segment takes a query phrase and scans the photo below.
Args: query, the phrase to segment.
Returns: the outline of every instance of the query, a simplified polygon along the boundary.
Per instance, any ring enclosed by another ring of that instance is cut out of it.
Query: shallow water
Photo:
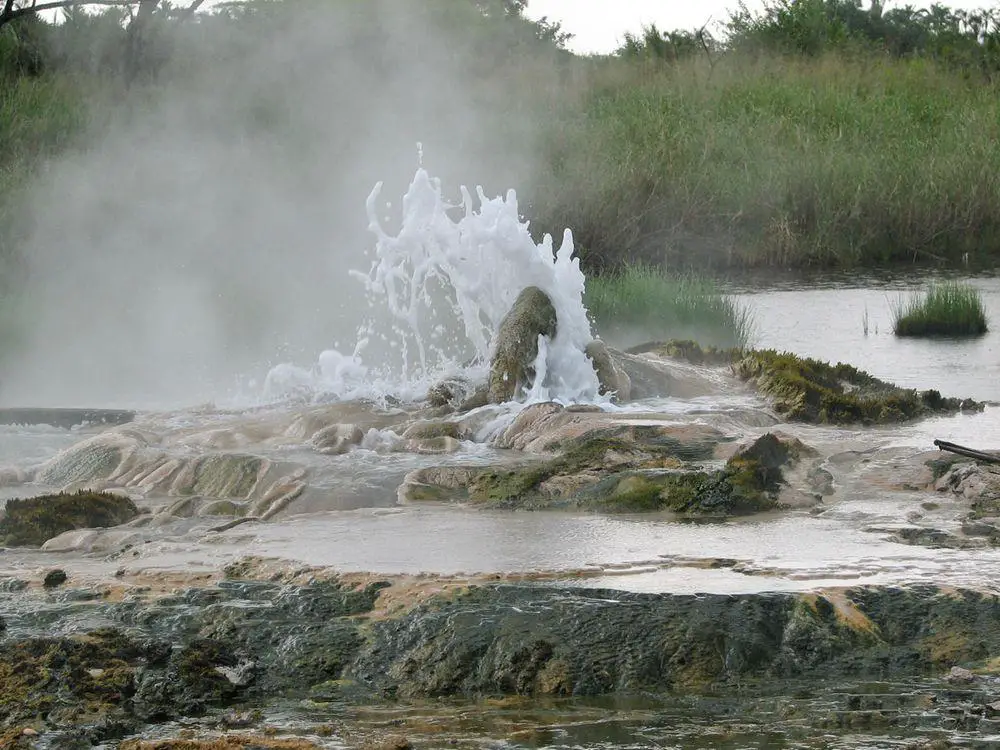
[[[980,291],[992,326],[986,336],[970,339],[896,338],[892,332],[892,304],[924,289],[924,281],[890,280],[846,280],[834,288],[798,287],[786,283],[781,288],[739,293],[734,296],[752,309],[756,323],[754,346],[788,351],[826,361],[850,363],[880,378],[904,387],[923,389],[934,388],[949,396],[970,397],[980,400],[1000,401],[1000,278],[962,278]],[[868,316],[868,334],[863,330],[866,311]]]

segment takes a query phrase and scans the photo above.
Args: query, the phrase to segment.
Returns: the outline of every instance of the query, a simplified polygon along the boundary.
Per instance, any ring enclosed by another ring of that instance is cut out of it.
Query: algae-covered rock
[[[82,491],[77,493],[66,493],[23,499],[12,499],[7,502],[0,523],[0,541],[7,546],[41,546],[45,541],[68,531],[85,528],[101,528],[120,525],[138,516],[139,512],[133,501],[126,497],[111,493]]]
[[[488,395],[490,403],[502,403],[514,400],[522,389],[531,386],[534,378],[534,363],[538,353],[538,336],[552,337],[556,335],[557,313],[547,294],[537,287],[532,286],[526,288],[520,293],[511,310],[502,320],[496,335],[494,352],[491,358]]]
[[[589,343],[585,349],[585,354],[592,362],[596,372],[600,386],[598,391],[602,395],[612,395],[614,401],[621,403],[631,399],[631,381],[627,372],[616,363],[605,343],[595,339]]]
[[[942,397],[938,390],[919,391],[901,388],[878,379],[852,366],[840,363],[835,365],[772,350],[750,351],[733,361],[733,369],[738,376],[754,384],[760,393],[771,398],[778,413],[790,420],[833,424],[856,423],[893,423],[921,417],[933,413],[952,413],[962,410],[982,410],[982,405],[972,401]]]
[[[115,630],[98,630],[83,636],[68,638],[34,638],[4,641],[0,647],[0,726],[73,726],[128,720],[129,705],[135,692],[137,667],[147,660],[148,654],[141,646]]]
[[[415,475],[405,493],[407,499],[441,499],[448,494],[426,486],[435,484],[442,489],[452,489],[452,497],[486,507],[511,509],[576,508],[606,512],[639,512],[666,511],[688,515],[730,516],[759,512],[781,507],[780,495],[785,485],[782,467],[794,464],[806,449],[799,441],[784,439],[768,433],[733,455],[722,469],[707,469],[686,465],[685,461],[710,459],[715,442],[707,446],[707,452],[691,455],[691,446],[666,439],[628,440],[621,436],[593,437],[569,446],[563,456],[524,465],[465,470],[463,493],[454,490],[464,479],[448,474],[449,487],[443,487],[432,474]]]
[[[766,680],[771,689],[790,677],[818,681],[844,675],[868,675],[881,680],[897,674],[921,675],[933,669],[974,660],[988,660],[1000,651],[1000,603],[991,594],[940,592],[933,589],[866,589],[818,594],[694,595],[631,594],[618,591],[495,585],[477,587],[460,596],[430,601],[399,617],[376,623],[373,636],[348,673],[383,694],[400,697],[507,694],[587,696],[650,691],[745,690],[750,679]]]
[[[671,341],[664,343],[652,343],[630,351],[647,352],[700,365],[730,365],[735,375],[754,385],[759,392],[773,401],[775,409],[784,418],[795,421],[836,424],[864,423],[877,424],[900,422],[933,414],[983,410],[983,405],[970,399],[945,398],[936,390],[918,391],[899,387],[879,379],[850,365],[839,363],[835,365],[774,350],[727,350],[705,349],[692,341]]]

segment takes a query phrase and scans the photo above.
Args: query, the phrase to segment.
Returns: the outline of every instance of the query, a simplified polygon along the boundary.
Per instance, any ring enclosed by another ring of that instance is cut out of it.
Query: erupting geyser
[[[265,391],[270,400],[298,394],[321,400],[392,396],[404,400],[422,399],[433,380],[460,372],[471,377],[483,377],[500,323],[524,287],[536,286],[548,294],[557,312],[557,333],[551,340],[541,339],[535,370],[538,374],[526,400],[555,400],[568,403],[600,400],[598,379],[584,349],[593,338],[583,300],[585,278],[575,257],[572,233],[567,229],[556,252],[549,234],[536,244],[519,214],[515,191],[490,199],[478,188],[478,204],[463,186],[461,203],[453,206],[443,199],[440,182],[419,168],[403,200],[399,233],[391,234],[377,216],[381,184],[376,185],[366,202],[370,228],[376,239],[373,262],[368,273],[352,272],[366,286],[370,309],[351,354],[330,350],[322,353],[316,366],[308,370],[287,364],[276,367],[267,376]],[[448,214],[462,212],[455,220]]]

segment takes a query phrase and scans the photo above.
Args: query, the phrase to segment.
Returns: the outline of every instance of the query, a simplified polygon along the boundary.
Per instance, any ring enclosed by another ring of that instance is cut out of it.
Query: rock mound
[[[101,528],[115,526],[128,522],[140,513],[131,499],[111,493],[81,491],[76,493],[49,495],[26,499],[12,499],[7,502],[0,523],[0,540],[7,546],[40,546],[50,539],[68,531],[85,528]]]

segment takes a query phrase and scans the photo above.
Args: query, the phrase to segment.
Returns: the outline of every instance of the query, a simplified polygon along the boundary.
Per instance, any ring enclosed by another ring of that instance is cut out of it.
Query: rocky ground
[[[512,333],[485,385],[454,378],[434,386],[424,404],[321,403],[233,413],[210,410],[119,418],[79,431],[79,441],[43,461],[0,468],[7,503],[0,524],[4,578],[0,585],[0,746],[77,747],[123,742],[129,748],[481,745],[501,740],[527,746],[731,746],[847,743],[856,732],[911,743],[988,745],[1000,731],[1000,607],[989,570],[977,571],[976,584],[797,586],[795,592],[685,595],[596,588],[588,580],[609,570],[590,567],[452,575],[357,574],[250,557],[228,564],[152,569],[128,561],[165,539],[182,536],[208,554],[232,528],[252,530],[293,516],[374,504],[460,508],[465,512],[642,515],[659,523],[728,523],[746,517],[862,518],[871,537],[901,546],[983,551],[982,566],[994,565],[991,549],[1000,543],[1000,467],[950,454],[894,447],[865,430],[938,414],[977,413],[983,405],[893,387],[856,370],[770,352],[715,352],[681,341],[615,353],[599,342],[587,347],[606,396],[617,405],[507,404],[531,377],[538,332],[551,335],[552,318],[542,308],[520,310],[510,323],[539,329]],[[671,559],[664,566],[758,576],[769,558],[764,550],[753,563],[705,554]],[[349,482],[363,454],[377,458],[361,484]],[[678,413],[651,399],[666,397],[688,405]],[[791,581],[803,571],[774,572]]]

